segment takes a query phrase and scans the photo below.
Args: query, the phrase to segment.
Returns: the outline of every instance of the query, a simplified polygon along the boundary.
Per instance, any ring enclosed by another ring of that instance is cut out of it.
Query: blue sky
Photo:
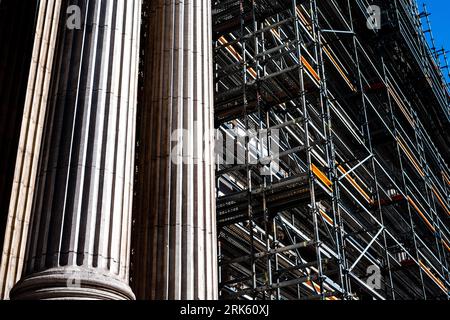
[[[431,22],[433,34],[434,36],[437,48],[440,49],[443,45],[448,52],[450,49],[450,0],[418,0],[419,7],[419,11],[422,12],[422,5],[424,2],[427,6],[427,10],[432,14],[429,18]],[[448,55],[449,62],[450,64],[450,53],[446,55]]]

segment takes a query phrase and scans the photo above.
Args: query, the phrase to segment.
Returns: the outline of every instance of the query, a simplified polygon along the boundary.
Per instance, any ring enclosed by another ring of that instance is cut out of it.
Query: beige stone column
[[[34,42],[24,108],[12,190],[0,267],[0,299],[8,299],[10,290],[20,278],[22,272],[31,208],[35,186],[37,168],[42,137],[42,129],[45,118],[49,86],[52,70],[52,66],[61,4],[61,0],[42,0],[39,5]]]
[[[71,30],[66,27],[66,7],[60,8],[64,15],[60,20],[50,87],[46,120],[43,130],[43,142],[32,210],[23,277],[11,292],[12,299],[133,299],[134,295],[128,285],[132,198],[133,193],[136,107],[141,0],[121,0],[95,1],[67,1],[68,5],[80,5],[83,25],[81,30]]]
[[[218,294],[217,275],[215,199],[213,155],[213,119],[211,2],[207,0],[156,0],[150,2],[149,24],[145,63],[145,83],[140,114],[138,176],[136,189],[135,224],[133,244],[132,286],[139,299],[216,299]]]

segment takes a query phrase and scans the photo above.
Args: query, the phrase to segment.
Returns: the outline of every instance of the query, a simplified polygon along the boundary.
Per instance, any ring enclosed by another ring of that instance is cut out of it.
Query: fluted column
[[[46,120],[43,133],[43,146],[38,173],[38,178],[32,210],[30,232],[28,238],[24,277],[12,290],[11,297],[17,299],[134,299],[133,294],[128,284],[131,217],[134,165],[135,125],[140,17],[141,0],[102,0],[96,1],[81,0],[63,2],[68,5],[80,5],[83,25],[81,30],[69,30],[66,26],[66,6],[60,8],[64,13],[59,22],[59,31]]]
[[[211,2],[207,0],[156,0],[150,2],[149,23],[145,63],[144,88],[140,113],[141,124],[140,128],[137,191],[135,213],[135,227],[133,243],[132,286],[139,299],[216,299],[218,294],[217,281],[216,226],[214,192],[213,137],[212,48],[211,21]]]
[[[17,157],[15,166],[14,177],[10,201],[0,268],[0,299],[8,299],[10,290],[20,278],[22,271],[32,203],[35,188],[36,174],[42,137],[42,130],[45,117],[52,66],[61,4],[61,0],[46,0],[39,3],[33,47],[26,92]]]

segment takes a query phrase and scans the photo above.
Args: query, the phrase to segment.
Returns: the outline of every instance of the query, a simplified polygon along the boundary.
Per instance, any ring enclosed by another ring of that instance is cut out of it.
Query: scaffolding
[[[449,127],[450,119],[450,93],[436,51],[429,46],[421,22],[428,14],[419,12],[415,1],[399,0],[372,1],[360,0],[213,0],[213,19],[215,102],[215,124],[220,135],[232,137],[233,141],[220,146],[217,174],[217,205],[220,287],[220,298],[269,300],[304,299],[336,300],[347,299],[450,299],[450,172],[447,163],[450,153]],[[381,25],[369,24],[376,6],[381,8]],[[272,152],[275,143],[280,152]]]

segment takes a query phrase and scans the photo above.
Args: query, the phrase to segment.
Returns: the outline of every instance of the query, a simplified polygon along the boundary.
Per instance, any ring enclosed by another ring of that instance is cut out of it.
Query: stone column
[[[133,243],[132,286],[139,299],[216,299],[218,294],[217,273],[215,199],[213,155],[213,115],[211,5],[210,0],[156,0],[150,2],[149,21],[145,62],[144,86],[140,115],[137,192],[135,212],[135,227]]]
[[[24,277],[13,289],[10,296],[14,299],[134,299],[133,294],[128,284],[131,218],[134,167],[135,125],[141,0],[71,1],[64,3],[81,7],[82,30],[70,30],[66,25],[66,6],[61,7],[63,14],[59,22],[59,29],[46,120],[43,132],[43,146],[38,173],[38,178],[32,210],[24,273]]]
[[[22,271],[32,203],[36,179],[36,174],[42,137],[42,130],[45,117],[52,66],[61,4],[61,0],[46,0],[39,3],[31,62],[28,78],[18,149],[8,215],[0,268],[0,299],[8,299],[10,290],[20,278]]]

